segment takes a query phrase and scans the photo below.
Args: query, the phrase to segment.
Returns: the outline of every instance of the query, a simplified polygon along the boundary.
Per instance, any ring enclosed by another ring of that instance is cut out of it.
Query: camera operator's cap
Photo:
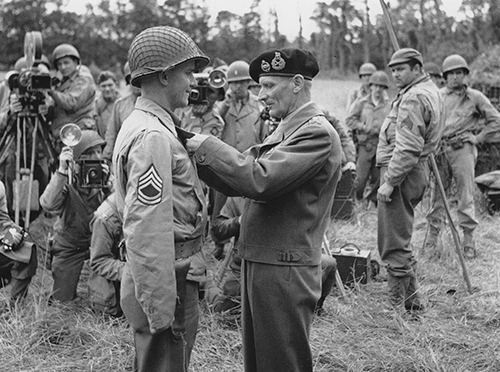
[[[305,50],[293,48],[285,48],[281,49],[272,49],[263,53],[251,61],[250,66],[250,75],[254,81],[258,82],[261,76],[293,76],[297,74],[303,75],[306,80],[311,80],[319,73],[319,66],[316,57],[310,52]]]
[[[420,52],[412,48],[403,48],[396,51],[392,56],[388,66],[392,67],[399,64],[407,63],[413,60],[417,61],[423,67],[423,58]]]
[[[176,28],[167,26],[157,26],[146,29],[136,36],[132,42],[128,52],[128,59],[131,71],[131,83],[133,86],[140,87],[140,79],[145,76],[153,74],[164,70],[173,68],[182,63],[190,60],[194,60],[196,70],[200,69],[209,64],[209,59],[186,33]]]
[[[78,64],[81,60],[80,55],[78,51],[74,46],[70,44],[65,43],[57,46],[56,47],[53,51],[52,56],[52,61],[54,66],[57,66],[57,60],[58,60],[65,57],[70,57],[75,58],[78,62]]]
[[[241,81],[252,80],[249,74],[249,64],[242,60],[237,60],[230,64],[226,73],[228,83]]]
[[[82,130],[82,133],[81,137],[80,142],[73,147],[73,156],[75,160],[78,160],[83,153],[87,150],[95,146],[104,146],[106,142],[96,131],[92,130]]]

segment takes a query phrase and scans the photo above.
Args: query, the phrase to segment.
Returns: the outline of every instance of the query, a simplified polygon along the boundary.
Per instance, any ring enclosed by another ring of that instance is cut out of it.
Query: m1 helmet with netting
[[[184,62],[191,60],[195,61],[195,68],[200,69],[209,64],[209,59],[186,33],[174,27],[166,26],[155,26],[147,29],[138,34],[131,43],[128,54],[128,59],[131,71],[131,83],[133,86],[140,87],[140,80],[145,76],[157,73],[157,72],[170,69]]]

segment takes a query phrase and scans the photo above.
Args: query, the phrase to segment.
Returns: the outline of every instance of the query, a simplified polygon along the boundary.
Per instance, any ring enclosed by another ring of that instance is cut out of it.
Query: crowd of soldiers
[[[32,66],[60,77],[46,95],[36,113],[46,119],[48,137],[59,158],[51,165],[42,150],[36,157],[40,204],[46,216],[58,216],[48,250],[53,282],[50,303],[74,301],[84,261],[89,260],[89,301],[94,310],[116,317],[125,315],[134,331],[137,371],[187,368],[197,329],[200,292],[215,311],[225,312],[242,304],[245,368],[249,371],[310,370],[312,366],[308,337],[313,312],[319,315],[334,283],[336,261],[321,251],[321,241],[330,216],[335,188],[341,173],[355,172],[355,197],[358,202],[378,207],[378,253],[387,269],[390,304],[415,312],[424,309],[419,294],[415,259],[410,245],[415,208],[430,183],[428,155],[435,152],[446,186],[455,178],[464,255],[471,260],[477,256],[473,233],[477,225],[473,199],[476,146],[500,129],[500,115],[483,94],[465,84],[470,69],[462,56],[452,54],[443,61],[441,70],[436,64],[425,64],[420,52],[406,47],[394,53],[388,66],[399,91],[394,99],[390,99],[391,80],[385,71],[368,62],[359,67],[360,88],[348,96],[346,123],[310,102],[311,81],[320,70],[312,53],[297,49],[275,49],[263,53],[248,63],[239,59],[227,65],[208,66],[209,60],[186,34],[172,27],[158,27],[145,30],[134,39],[123,71],[127,88],[119,94],[120,81],[112,71],[102,71],[95,82],[74,46],[63,43],[54,49],[51,60],[43,57]],[[22,301],[37,267],[36,247],[28,242],[24,231],[12,221],[12,187],[16,160],[13,152],[1,165],[0,210],[3,250],[0,254],[1,283],[11,282],[11,304]],[[11,122],[28,109],[19,92],[2,82],[0,93],[0,126],[5,132]],[[103,186],[90,188],[73,181],[72,173],[82,171],[79,160],[102,160]],[[443,200],[434,192],[426,248],[434,250],[442,228]],[[72,147],[61,144],[60,129],[69,122],[81,128],[81,140]],[[222,273],[207,275],[207,252],[221,261]],[[222,85],[207,84],[213,71],[222,72]],[[32,68],[23,56],[14,64],[17,72]],[[205,99],[191,101],[193,88],[206,91]],[[263,348],[262,339],[287,345]],[[199,249],[208,240],[213,242],[213,251]],[[161,45],[155,55],[151,43]]]

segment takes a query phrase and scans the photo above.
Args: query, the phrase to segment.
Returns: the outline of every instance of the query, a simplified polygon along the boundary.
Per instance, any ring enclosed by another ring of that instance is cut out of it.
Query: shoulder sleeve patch
[[[146,205],[155,205],[161,202],[162,196],[163,181],[155,168],[153,164],[138,178],[137,193],[137,197],[138,201]]]

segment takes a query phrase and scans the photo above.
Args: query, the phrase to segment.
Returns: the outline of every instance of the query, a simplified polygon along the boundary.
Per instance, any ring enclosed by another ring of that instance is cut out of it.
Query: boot
[[[475,246],[475,244],[472,231],[468,231],[464,230],[463,247],[464,257],[467,259],[475,259],[477,256],[477,252]]]
[[[397,308],[401,307],[405,300],[405,281],[408,277],[397,277],[392,275],[388,272],[387,280],[389,292],[389,302],[392,307]]]
[[[409,311],[420,311],[424,310],[424,306],[421,300],[418,290],[418,283],[415,271],[414,271],[406,277],[409,279],[405,282],[406,286],[405,291],[405,309]]]

